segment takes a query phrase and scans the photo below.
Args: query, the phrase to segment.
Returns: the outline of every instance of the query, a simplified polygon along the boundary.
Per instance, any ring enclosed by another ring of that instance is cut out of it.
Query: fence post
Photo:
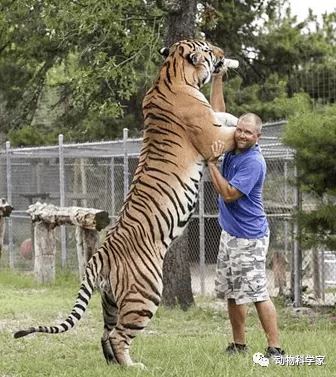
[[[300,242],[300,231],[297,219],[295,220],[293,225],[294,241],[294,248],[293,252],[294,256],[293,261],[294,267],[293,265],[294,271],[294,307],[301,307],[301,285],[302,275],[301,277],[302,271],[302,252]],[[299,184],[297,167],[294,165],[294,174],[296,182],[295,199],[295,205],[297,210],[301,210],[301,196]]]
[[[8,140],[6,143],[6,163],[7,185],[7,199],[8,203],[12,203],[12,192],[11,171],[11,160],[10,143]],[[11,269],[14,269],[14,257],[13,240],[12,223],[12,219],[8,217],[8,238],[9,246],[8,244],[9,260],[9,265]]]
[[[325,258],[324,247],[319,248],[321,249],[321,283],[322,299],[324,303],[325,301]]]
[[[285,218],[283,222],[284,230],[284,256],[286,261],[285,260],[284,270],[285,276],[284,281],[282,287],[280,284],[279,291],[279,295],[283,294],[281,287],[286,288],[288,283],[287,282],[287,261],[291,260],[292,255],[291,251],[292,252],[289,241],[291,236],[289,227],[289,223],[291,220],[287,218]],[[284,160],[284,203],[285,205],[290,204],[292,204],[291,200],[288,200],[288,161],[291,161],[289,157],[287,155]],[[288,285],[291,286],[291,284]]]
[[[64,160],[63,139],[63,135],[59,134],[58,138],[59,148],[59,173],[60,195],[60,206],[63,207],[65,206],[65,177]],[[66,263],[67,257],[66,233],[65,225],[61,225],[60,227],[61,241],[61,260],[62,268],[64,268]]]
[[[111,192],[111,220],[113,226],[115,223],[115,194],[116,196],[115,187],[115,161],[114,157],[111,158],[110,167],[110,174]]]
[[[200,258],[200,281],[201,295],[205,295],[205,240],[204,217],[204,176],[203,178],[200,182],[199,197],[199,236]]]
[[[284,166],[284,204],[287,205],[288,203],[288,162],[286,158],[285,157]],[[288,249],[289,251],[288,242],[288,238],[289,240],[288,233],[288,221],[289,220],[285,219],[284,224],[284,235],[285,233],[284,242],[284,253],[286,257],[287,259],[288,257]]]
[[[129,170],[127,146],[128,134],[128,130],[129,129],[125,128],[123,130],[123,137],[124,157],[124,198],[125,200],[129,189]]]

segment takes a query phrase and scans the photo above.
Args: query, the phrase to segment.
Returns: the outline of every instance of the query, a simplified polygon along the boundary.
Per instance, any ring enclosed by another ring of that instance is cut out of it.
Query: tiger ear
[[[169,53],[169,48],[165,47],[164,47],[160,49],[159,50],[160,55],[165,56],[163,57],[168,57]]]
[[[196,66],[196,65],[200,64],[202,57],[202,53],[200,51],[196,51],[196,52],[191,53],[188,58],[188,61],[192,64]]]

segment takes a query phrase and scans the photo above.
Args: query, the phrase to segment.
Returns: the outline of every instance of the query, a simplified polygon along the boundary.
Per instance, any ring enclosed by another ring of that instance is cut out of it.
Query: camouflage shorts
[[[215,287],[218,298],[235,299],[236,304],[243,304],[253,302],[258,302],[268,300],[269,296],[266,284],[266,255],[268,250],[269,240],[269,236],[257,239],[245,239],[232,236],[223,230],[221,234],[219,251],[217,261]]]

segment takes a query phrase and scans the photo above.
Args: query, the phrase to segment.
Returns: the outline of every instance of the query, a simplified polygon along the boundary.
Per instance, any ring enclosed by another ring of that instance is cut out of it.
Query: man
[[[245,339],[245,329],[247,314],[247,304],[253,302],[256,308],[260,322],[267,337],[268,345],[265,357],[281,356],[285,353],[280,347],[276,310],[268,294],[266,283],[266,257],[269,241],[269,229],[262,202],[262,192],[266,169],[266,164],[257,143],[261,135],[262,123],[260,118],[256,114],[248,113],[241,116],[237,122],[235,135],[236,147],[234,151],[226,153],[220,170],[216,167],[217,160],[222,154],[224,145],[220,140],[212,145],[213,156],[207,161],[213,185],[219,196],[219,223],[222,229],[218,258],[215,284],[218,296],[227,299],[229,319],[232,327],[233,341],[226,350],[227,354],[243,353],[248,350]],[[222,88],[222,76],[226,72],[213,76],[210,99],[210,103],[216,112],[225,112],[226,108]]]

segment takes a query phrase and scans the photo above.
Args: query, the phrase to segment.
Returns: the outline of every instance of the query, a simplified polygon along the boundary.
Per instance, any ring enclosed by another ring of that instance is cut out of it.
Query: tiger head
[[[183,40],[174,44],[169,48],[165,47],[159,50],[160,54],[166,58],[165,64],[169,64],[170,61],[173,61],[174,67],[174,71],[181,70],[185,73],[180,79],[185,81],[190,85],[196,86],[200,88],[210,81],[212,73],[219,73],[224,64],[224,51],[218,47],[211,45],[209,42],[201,40]],[[177,67],[180,63],[184,67]]]

